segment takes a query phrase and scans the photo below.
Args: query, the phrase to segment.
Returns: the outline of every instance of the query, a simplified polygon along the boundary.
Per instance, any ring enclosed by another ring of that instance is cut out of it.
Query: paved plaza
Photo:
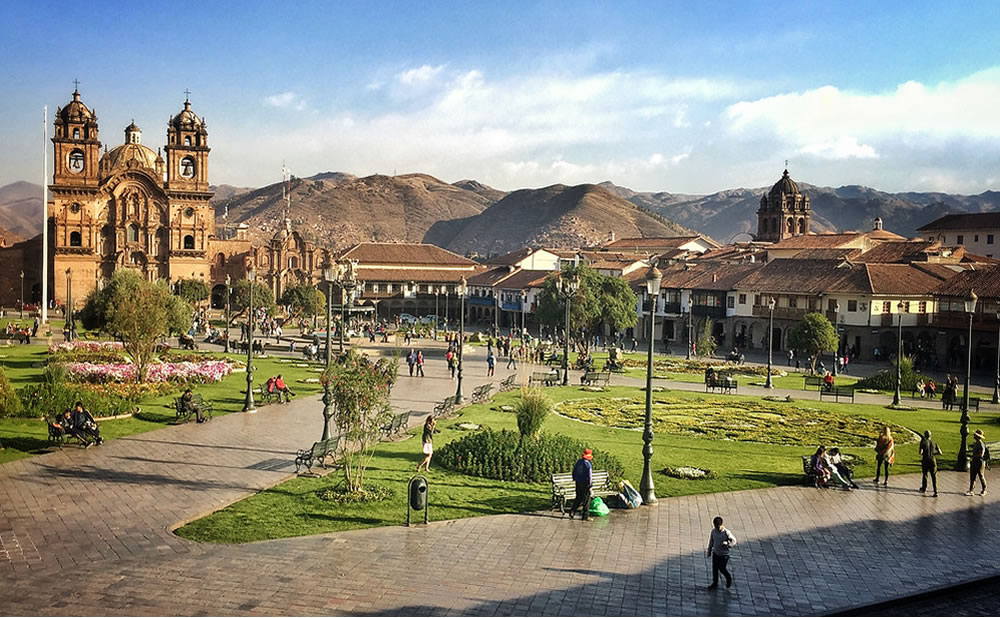
[[[434,522],[428,526],[379,528],[233,546],[197,544],[172,535],[173,528],[291,476],[293,451],[312,442],[322,427],[317,396],[270,406],[253,415],[232,414],[203,425],[188,424],[110,441],[97,449],[70,448],[0,466],[0,614],[155,614],[598,615],[828,614],[995,574],[1000,522],[997,494],[965,498],[966,475],[943,472],[939,499],[918,494],[916,476],[893,476],[889,489],[876,489],[867,481],[858,492],[824,491],[799,486],[663,499],[657,507],[614,512],[587,524],[544,512]],[[704,554],[711,518],[720,514],[740,541],[731,564],[737,581],[732,589],[706,590],[711,566]],[[402,377],[393,397],[400,410],[429,410],[455,386],[433,363],[425,379]],[[468,362],[468,389],[485,382],[485,363]],[[509,374],[498,369],[497,381]]]

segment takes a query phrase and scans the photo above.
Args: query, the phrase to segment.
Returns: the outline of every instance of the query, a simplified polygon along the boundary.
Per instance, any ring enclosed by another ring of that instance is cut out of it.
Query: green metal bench
[[[835,386],[830,389],[821,388],[819,392],[821,401],[825,397],[833,397],[835,402],[839,402],[841,398],[849,398],[853,404],[855,397],[855,390],[853,386]]]
[[[213,407],[211,403],[204,401],[202,394],[192,394],[192,405],[200,408],[206,421],[212,420]],[[174,398],[175,415],[176,413],[175,422],[187,422],[194,413],[186,408],[183,403],[182,398]]]
[[[611,373],[609,372],[601,372],[587,371],[581,377],[581,384],[590,385],[601,383],[606,386],[609,384]]]
[[[576,484],[572,477],[572,473],[560,473],[552,475],[552,510],[558,508],[561,513],[565,514],[567,508],[576,498]],[[618,489],[612,486],[609,476],[608,471],[593,470],[591,496],[599,496],[603,497],[618,494]]]
[[[311,448],[297,451],[295,459],[296,471],[297,475],[302,466],[306,467],[309,474],[312,474],[312,466],[318,462],[325,470],[327,457],[334,458],[336,455],[340,440],[339,436],[325,440],[322,440],[314,443]]]

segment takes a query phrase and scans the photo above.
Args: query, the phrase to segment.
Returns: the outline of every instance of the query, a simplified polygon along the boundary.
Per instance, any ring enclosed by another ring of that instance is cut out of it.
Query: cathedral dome
[[[768,194],[769,202],[774,203],[780,203],[780,198],[781,194],[788,196],[793,196],[801,194],[798,185],[790,178],[787,168],[783,173],[782,177],[778,182],[773,185]]]
[[[119,146],[107,152],[101,157],[99,166],[102,176],[106,177],[117,172],[135,169],[140,169],[156,176],[158,154],[148,147],[138,143],[128,143]]]
[[[170,121],[170,126],[178,130],[197,130],[203,128],[203,122],[191,109],[190,101],[185,101],[183,110],[173,117]]]
[[[73,96],[73,100],[65,106],[59,109],[57,113],[58,118],[64,122],[84,122],[96,119],[93,113],[80,99],[80,95],[78,91],[74,89]]]

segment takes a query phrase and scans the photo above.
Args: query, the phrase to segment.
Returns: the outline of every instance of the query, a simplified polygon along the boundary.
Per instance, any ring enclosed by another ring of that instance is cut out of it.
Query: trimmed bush
[[[488,429],[462,437],[445,445],[435,453],[437,461],[444,467],[473,476],[515,482],[551,482],[551,474],[569,472],[587,445],[573,438],[559,434],[542,434],[530,439],[522,439],[519,433],[511,430],[495,431]],[[623,463],[616,457],[597,449],[592,449],[594,457],[592,462],[595,470],[607,470],[613,480],[621,479],[624,475]]]
[[[857,381],[855,385],[855,389],[868,389],[880,391],[894,391],[896,384],[896,370],[894,361],[890,369],[882,370],[873,375]],[[913,369],[913,360],[909,357],[903,356],[900,366],[901,383],[900,388],[902,392],[912,392],[916,387],[917,381],[921,380],[926,383],[930,378],[917,373]]]
[[[13,387],[9,379],[0,367],[0,418],[12,417],[20,415],[22,411],[22,403],[16,391]]]
[[[527,438],[535,436],[540,430],[542,425],[552,409],[553,405],[550,399],[537,389],[524,389],[515,407],[515,412],[518,428],[522,437]]]

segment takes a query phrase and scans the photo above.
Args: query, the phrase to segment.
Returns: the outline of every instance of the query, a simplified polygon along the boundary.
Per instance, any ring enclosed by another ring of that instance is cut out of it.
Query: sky
[[[361,175],[424,172],[451,183],[468,177],[501,189],[609,181],[637,190],[695,194],[774,184],[786,163],[794,179],[819,186],[864,185],[887,191],[941,191],[972,194],[1000,187],[1000,4],[993,2],[491,2],[125,2],[6,0],[0,26],[0,73],[6,81],[0,101],[0,186],[22,179],[37,183],[42,179],[42,107],[48,105],[48,135],[56,108],[70,101],[76,78],[83,101],[98,113],[102,142],[111,148],[124,142],[123,128],[133,120],[143,129],[143,143],[155,149],[165,143],[167,119],[182,109],[187,88],[194,111],[207,120],[210,146],[210,182],[255,187],[280,180],[283,162],[300,178],[331,170]]]

